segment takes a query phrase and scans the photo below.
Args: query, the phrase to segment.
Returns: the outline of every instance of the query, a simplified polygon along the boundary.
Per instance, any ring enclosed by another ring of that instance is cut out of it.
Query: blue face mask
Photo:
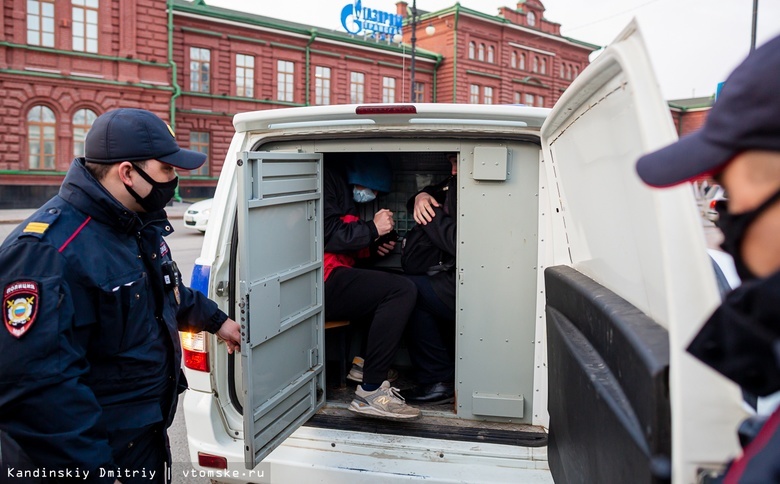
[[[376,194],[371,189],[367,188],[359,189],[355,186],[353,189],[353,197],[355,202],[360,203],[365,203],[373,201],[376,197]]]

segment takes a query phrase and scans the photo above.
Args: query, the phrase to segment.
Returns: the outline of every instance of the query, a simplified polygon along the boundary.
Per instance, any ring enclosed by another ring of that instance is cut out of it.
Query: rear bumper
[[[547,461],[546,448],[534,448],[385,435],[306,427],[302,427],[269,455],[267,459],[251,471],[245,469],[242,436],[231,437],[227,433],[220,417],[216,399],[210,394],[189,390],[184,397],[184,410],[190,455],[193,464],[173,469],[174,474],[186,472],[190,475],[206,477],[228,483],[277,483],[300,482],[325,483],[399,482],[419,479],[434,483],[471,482],[516,483],[553,483]],[[228,470],[207,469],[197,466],[198,452],[226,457],[228,462]]]

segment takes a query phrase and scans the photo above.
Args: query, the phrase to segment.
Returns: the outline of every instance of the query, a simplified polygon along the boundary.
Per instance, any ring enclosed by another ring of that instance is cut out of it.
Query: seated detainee
[[[457,239],[456,220],[457,206],[457,154],[451,153],[446,156],[451,165],[451,176],[437,185],[426,187],[407,202],[407,206],[423,233],[417,243],[436,251],[434,258],[437,265],[415,268],[410,271],[419,275],[406,275],[417,287],[418,294],[417,303],[407,327],[407,342],[411,359],[416,371],[417,386],[401,392],[408,402],[429,403],[450,403],[454,398],[455,350],[454,340],[455,332],[455,262]],[[406,243],[412,243],[412,237],[408,237]],[[407,245],[404,251],[412,249]]]
[[[395,242],[375,243],[379,238],[393,230],[394,223],[392,211],[380,209],[369,222],[359,219],[356,203],[366,203],[374,200],[378,192],[389,192],[393,175],[388,161],[384,156],[367,155],[351,161],[342,171],[338,167],[326,166],[324,172],[324,296],[326,320],[370,320],[362,377],[363,383],[357,386],[355,396],[350,406],[351,411],[366,416],[391,419],[412,419],[420,416],[420,411],[406,404],[398,392],[385,378],[401,342],[408,318],[416,302],[416,286],[403,276],[380,271],[355,268],[357,257],[383,257],[393,249]]]

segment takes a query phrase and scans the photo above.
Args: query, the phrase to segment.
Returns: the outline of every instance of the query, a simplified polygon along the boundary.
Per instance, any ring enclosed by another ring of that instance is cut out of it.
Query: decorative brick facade
[[[202,173],[181,173],[181,195],[188,199],[211,196],[233,133],[232,116],[238,112],[315,104],[325,98],[328,104],[351,103],[351,91],[362,85],[364,103],[410,101],[411,13],[406,2],[397,2],[396,12],[406,18],[402,45],[395,43],[209,6],[202,0],[99,0],[97,9],[79,8],[67,0],[6,0],[3,5],[0,62],[0,207],[36,206],[56,191],[86,130],[76,120],[86,112],[96,116],[119,106],[150,109],[174,126],[180,145],[209,152],[209,161]],[[494,16],[456,5],[436,12],[418,12],[414,81],[422,86],[423,102],[487,103],[502,104],[522,103],[551,107],[588,62],[588,56],[597,46],[560,36],[560,25],[544,18],[544,5],[538,0],[521,0],[515,9],[504,7]],[[82,18],[92,18],[94,30],[89,30]],[[33,156],[53,150],[54,157]],[[435,29],[431,36],[425,31],[430,25]]]

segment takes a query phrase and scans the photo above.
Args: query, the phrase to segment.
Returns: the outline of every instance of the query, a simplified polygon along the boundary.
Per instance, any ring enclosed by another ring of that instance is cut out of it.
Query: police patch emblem
[[[5,326],[8,331],[16,338],[21,338],[29,329],[34,322],[37,316],[39,301],[39,297],[38,284],[33,281],[16,281],[6,286],[3,292],[3,310]]]

